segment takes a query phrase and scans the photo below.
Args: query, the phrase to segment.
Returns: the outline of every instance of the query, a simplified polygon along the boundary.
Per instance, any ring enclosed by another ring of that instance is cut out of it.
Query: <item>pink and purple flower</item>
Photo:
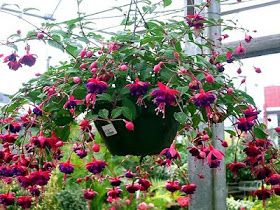
[[[154,97],[154,103],[158,106],[155,110],[157,115],[158,114],[161,112],[163,115],[163,119],[165,116],[165,109],[166,105],[169,106],[175,106],[176,104],[176,95],[179,94],[179,91],[175,89],[172,89],[160,82],[158,82],[158,89],[155,89],[151,94],[152,97]]]

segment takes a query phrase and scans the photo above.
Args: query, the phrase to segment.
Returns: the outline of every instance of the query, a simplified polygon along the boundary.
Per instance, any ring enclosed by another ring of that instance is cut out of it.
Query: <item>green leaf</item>
[[[53,40],[48,40],[48,44],[51,46],[61,50],[64,51],[63,45]]]
[[[180,91],[180,95],[182,95],[188,92],[189,88],[188,86],[183,86],[185,87],[179,87],[176,89]]]
[[[199,124],[201,121],[201,115],[199,114],[194,114],[196,115],[192,116],[193,127],[196,128],[197,128]]]
[[[70,112],[64,109],[60,109],[57,111],[52,113],[51,117],[54,123],[58,126],[64,126],[70,124],[73,120],[73,116],[69,113]],[[51,111],[51,106],[50,109]]]
[[[181,124],[185,124],[185,123],[187,120],[188,116],[183,112],[177,112],[175,113],[174,114],[174,118]]]
[[[170,5],[171,3],[172,5],[172,0],[163,0],[163,4],[165,8],[166,7]]]
[[[8,112],[12,112],[21,106],[27,103],[29,101],[25,100],[27,99],[21,98],[19,99],[14,102],[9,104],[6,109],[5,111]]]
[[[232,136],[236,136],[236,132],[232,130],[226,130],[224,131],[228,133]]]
[[[240,90],[236,90],[237,93],[242,97],[243,97],[244,100],[249,103],[255,106],[256,106],[253,98],[245,92]]]
[[[107,93],[103,93],[103,94],[98,95],[98,100],[102,101],[106,101],[111,102],[113,101],[113,99],[111,95]]]
[[[114,109],[113,109],[111,114],[112,118],[116,118],[120,116],[121,115],[123,111],[123,107],[118,107]]]
[[[66,51],[69,55],[70,54],[77,56],[78,52],[78,48],[75,46],[69,44],[68,43],[66,47]]]
[[[256,138],[262,139],[266,139],[268,135],[266,134],[260,126],[255,126],[253,130],[253,132]]]
[[[57,127],[56,126],[55,131],[56,136],[60,138],[64,141],[68,141],[68,140],[70,133],[70,127],[71,126],[67,125],[63,127],[59,126],[61,127]]]
[[[130,100],[126,98],[122,100],[122,104],[124,107],[123,115],[130,120],[134,120],[136,117],[136,108],[135,103]]]
[[[181,42],[180,44],[179,40],[177,43],[176,41],[175,48],[178,52],[182,52]]]
[[[108,118],[109,114],[109,111],[106,109],[102,109],[98,112],[98,116],[102,117],[100,118],[106,118],[104,119]]]
[[[123,107],[122,109],[122,113],[124,117],[130,120],[134,120],[133,119],[132,113],[128,107]]]

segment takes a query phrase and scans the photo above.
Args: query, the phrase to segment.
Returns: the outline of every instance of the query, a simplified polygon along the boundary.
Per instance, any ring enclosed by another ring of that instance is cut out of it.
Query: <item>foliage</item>
[[[44,194],[44,197],[41,202],[39,202],[31,209],[36,210],[44,210],[46,209],[59,210],[61,209],[57,198],[57,194],[61,192],[62,189],[59,182],[58,181],[58,171],[53,171],[50,180],[46,186],[46,190]]]
[[[249,209],[253,209],[251,208],[255,205],[253,201],[247,200],[243,199],[245,200],[236,200],[232,197],[228,198],[227,199],[227,204],[228,210],[240,210],[242,208]]]
[[[57,198],[59,202],[59,204],[62,210],[74,209],[81,210],[86,210],[87,208],[87,204],[83,196],[83,194],[81,190],[73,188],[67,188],[69,189],[65,189],[58,193]]]
[[[267,200],[266,203],[265,209],[268,210],[274,210],[279,208],[280,204],[280,200],[279,196],[273,196]],[[263,202],[258,200],[256,202],[255,200],[253,207],[252,205],[252,210],[260,210],[264,209],[263,204]]]

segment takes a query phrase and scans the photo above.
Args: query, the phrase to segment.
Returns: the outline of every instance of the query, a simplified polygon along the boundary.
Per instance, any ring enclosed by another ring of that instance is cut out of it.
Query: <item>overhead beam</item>
[[[256,4],[248,6],[241,7],[234,9],[226,11],[223,11],[221,14],[222,16],[231,14],[238,13],[254,9],[262,8],[263,7],[275,5],[280,3],[280,0],[274,0],[272,1],[271,1],[263,3]]]
[[[9,8],[8,8],[1,6],[0,8],[0,12],[1,10],[4,11],[14,13],[16,13],[20,15],[22,15],[20,14],[34,17],[47,20],[50,20],[54,21],[55,19],[53,17],[49,16],[43,16],[27,12],[21,11],[22,10],[17,10]]]
[[[240,44],[241,43],[243,44],[246,49],[246,54],[241,58],[247,58],[265,55],[271,54],[280,53],[280,34],[275,34],[277,35],[271,35],[253,38],[250,43],[247,43],[242,40],[243,41],[237,41],[226,43],[225,42],[224,46],[230,48],[234,48]]]

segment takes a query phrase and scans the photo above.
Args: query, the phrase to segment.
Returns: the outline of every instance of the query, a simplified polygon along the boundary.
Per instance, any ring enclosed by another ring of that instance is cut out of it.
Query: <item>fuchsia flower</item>
[[[104,92],[106,91],[104,90],[106,90],[108,86],[106,82],[102,81],[97,78],[91,78],[89,79],[88,80],[86,85],[88,92],[89,93],[96,94],[100,94]]]
[[[215,78],[213,77],[214,76],[209,73],[205,73],[204,77],[205,77],[206,82],[210,83],[214,83],[215,82]]]
[[[127,170],[124,175],[126,178],[132,178],[136,175],[133,173],[129,170]]]
[[[275,185],[277,186],[273,186],[273,188],[272,188],[275,194],[279,196],[280,196],[280,185]]]
[[[274,129],[278,134],[280,131],[280,126],[275,128]]]
[[[126,190],[130,193],[134,193],[142,188],[141,187],[139,184],[135,183],[132,184],[127,184],[126,186]]]
[[[79,155],[79,159],[80,157],[81,159],[87,156],[88,153],[87,152],[85,149],[82,148],[75,151],[75,152],[78,157]]]
[[[30,186],[31,185],[32,185],[30,178],[27,176],[19,176],[18,175],[17,180],[20,184],[21,187],[26,188]]]
[[[43,104],[38,105],[40,106],[34,106],[36,107],[32,110],[34,114],[38,117],[38,116],[42,116],[43,112],[42,107],[43,109]]]
[[[250,118],[254,119],[257,119],[258,115],[260,112],[261,111],[256,110],[253,106],[249,105],[246,110],[243,111],[244,114],[246,118],[252,117]]]
[[[48,171],[36,171],[29,174],[29,176],[30,180],[33,185],[35,184],[38,185],[43,186],[47,184],[50,178],[50,172]]]
[[[179,181],[167,181],[165,186],[167,190],[173,193],[174,192],[181,189],[181,187]]]
[[[89,78],[86,85],[88,93],[86,96],[86,103],[88,107],[91,103],[93,107],[93,109],[96,101],[96,96],[97,94],[101,94],[106,91],[106,90],[108,86],[106,82],[102,81],[97,78]]]
[[[91,124],[90,126],[90,121],[86,119],[85,119],[81,121],[79,125],[83,131],[90,131],[92,128]]]
[[[252,39],[252,36],[251,36],[247,34],[245,34],[245,41],[248,43],[250,43]]]
[[[244,55],[246,52],[246,48],[240,43],[235,49],[235,53],[239,55]]]
[[[261,69],[258,67],[254,67],[256,73],[261,73]]]
[[[150,187],[152,184],[148,179],[145,179],[141,178],[138,180],[138,184],[140,184],[140,190],[143,191],[147,191]]]
[[[27,167],[20,165],[13,165],[11,170],[12,170],[13,175],[18,176],[23,176],[27,175],[28,172]]]
[[[255,123],[254,122],[255,117],[254,119],[254,117],[250,117],[246,118],[247,117],[241,117],[240,119],[239,117],[237,124],[237,128],[240,129],[240,130],[245,132],[251,130]]]
[[[240,162],[234,161],[234,162],[227,164],[227,168],[229,168],[229,169],[233,174],[234,178],[236,178],[238,172],[241,168],[245,168],[246,166],[246,164],[242,162]]]
[[[100,150],[100,144],[94,143],[92,147],[92,151],[95,152],[99,152]]]
[[[91,189],[85,189],[83,192],[84,198],[87,200],[92,200],[97,194],[97,192],[96,192]]]
[[[47,93],[48,97],[51,98],[53,96],[58,95],[56,91],[56,86],[54,85],[52,86],[45,86],[43,89],[44,92]]]
[[[97,159],[93,160],[92,162],[86,164],[86,169],[90,172],[94,174],[98,174],[102,172],[106,165],[107,165],[105,161],[101,160],[95,160]]]
[[[27,52],[27,54],[20,58],[19,61],[20,63],[26,65],[30,67],[34,65],[36,61],[36,58],[34,54],[29,54],[29,52]]]
[[[179,91],[174,89],[171,89],[167,86],[160,82],[158,82],[158,89],[154,90],[151,94],[151,96],[155,98],[154,101],[154,103],[158,106],[155,110],[157,115],[160,111],[163,115],[163,119],[165,116],[165,107],[166,105],[171,106],[175,106],[176,104],[176,100],[175,95],[179,94]]]
[[[271,197],[272,193],[272,191],[263,187],[261,188],[263,189],[256,190],[254,193],[255,197],[256,195],[258,199],[261,200],[265,200]]]
[[[13,205],[15,201],[15,194],[10,192],[4,194],[0,194],[0,204],[2,204],[6,206]]]
[[[194,194],[195,191],[197,187],[197,185],[192,183],[191,184],[187,184],[182,186],[181,191],[185,193],[186,194]]]
[[[210,168],[215,168],[219,167],[222,160],[224,156],[224,155],[220,150],[216,149],[211,145],[209,147],[209,152],[207,156],[207,158],[208,164]]]
[[[254,173],[257,179],[261,179],[259,180],[264,179],[270,177],[272,175],[272,171],[269,167],[260,165],[261,166],[259,166],[255,168],[254,169]]]
[[[161,151],[160,154],[161,155],[165,156],[165,157],[167,160],[167,164],[169,165],[171,164],[171,160],[176,159],[180,159],[181,157],[177,150],[175,149],[175,145],[174,143],[169,147],[171,148],[166,148]]]
[[[126,129],[129,131],[133,131],[134,130],[134,126],[133,122],[124,120]]]
[[[116,51],[121,47],[120,44],[113,42],[109,44],[108,47],[109,53]]]
[[[234,60],[232,52],[228,51],[226,54],[226,57],[227,63],[232,63]]]
[[[73,115],[74,113],[75,108],[78,104],[82,104],[83,102],[84,101],[80,100],[75,99],[75,98],[72,94],[68,99],[64,105],[64,108],[67,108]]]
[[[87,50],[85,47],[84,49],[80,51],[80,54],[79,54],[82,59],[86,56]]]
[[[47,145],[48,138],[44,136],[43,132],[41,131],[39,134],[39,136],[32,136],[30,140],[30,143],[35,146],[39,148],[45,148]]]
[[[121,196],[122,190],[118,187],[115,187],[108,189],[107,194],[107,201],[111,203],[120,199],[120,194]]]
[[[17,199],[16,203],[23,209],[27,209],[31,207],[32,203],[32,196],[19,196]]]
[[[216,67],[219,72],[224,72],[225,69],[223,64],[219,63],[215,64]]]
[[[254,142],[249,142],[245,149],[244,150],[245,154],[250,157],[255,157],[261,154],[261,152],[259,148],[259,147],[256,146]]]
[[[126,64],[122,64],[120,67],[121,72],[122,71],[126,71],[128,68],[128,67]]]
[[[74,169],[73,163],[72,165],[69,160],[65,162],[59,164],[59,169],[62,173],[66,174],[70,174],[73,173]]]
[[[188,85],[190,89],[195,90],[199,90],[201,85],[201,82],[199,81],[200,80],[194,79],[188,84],[190,85]]]
[[[138,105],[143,105],[143,98],[141,97],[147,93],[148,89],[148,88],[150,85],[150,83],[148,82],[139,81],[141,80],[138,78],[136,78],[134,83],[126,85],[125,87],[129,88],[130,92],[131,95],[137,97],[138,97],[137,102]]]
[[[138,210],[146,210],[153,209],[153,207],[155,206],[151,205],[146,204],[148,203],[142,202],[138,204],[137,209]]]
[[[115,186],[119,186],[121,183],[121,181],[119,177],[113,177],[109,179],[111,185],[117,187]]]
[[[216,98],[216,96],[210,91],[205,92],[202,88],[200,91],[201,92],[196,94],[191,98],[191,102],[192,100],[196,106],[201,107],[205,107],[210,106],[210,104],[214,103],[214,102]]]
[[[154,66],[153,70],[155,74],[159,73],[161,69],[161,67],[163,64],[163,62],[159,62],[158,64]]]
[[[202,29],[204,25],[204,21],[206,20],[204,17],[199,14],[195,14],[193,15],[187,15],[186,18],[187,22],[190,27],[194,27],[196,29]]]
[[[2,143],[7,143],[5,142],[10,143],[14,143],[18,137],[18,136],[17,134],[7,133],[5,134],[0,134],[0,138],[2,141]]]
[[[280,174],[275,174],[277,173],[270,175],[267,179],[267,183],[271,184],[272,185],[276,185],[280,184]]]
[[[21,129],[21,124],[17,122],[14,122],[14,121],[10,123],[9,127],[9,131],[12,133],[16,133],[20,131]]]
[[[16,70],[17,70],[22,66],[20,62],[18,61],[17,60],[18,55],[15,53],[14,53],[10,54],[11,55],[5,57],[4,59],[4,63],[8,63],[8,65],[9,69]]]
[[[190,200],[190,198],[188,197],[180,196],[182,197],[178,197],[177,200],[178,204],[182,207],[184,208],[188,206],[189,206]]]

